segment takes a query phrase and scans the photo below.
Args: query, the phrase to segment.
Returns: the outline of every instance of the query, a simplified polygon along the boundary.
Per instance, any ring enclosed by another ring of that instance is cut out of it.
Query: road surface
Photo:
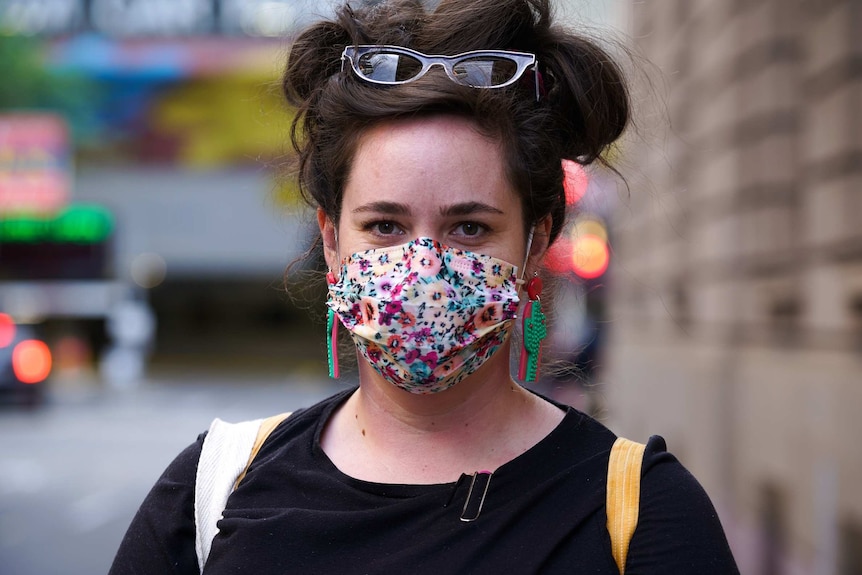
[[[0,409],[0,573],[7,575],[97,575],[106,573],[132,515],[156,479],[174,456],[206,429],[214,416],[231,422],[262,417],[308,405],[348,385],[327,380],[272,380],[247,383],[150,382],[132,390],[58,394],[45,408],[34,412]]]

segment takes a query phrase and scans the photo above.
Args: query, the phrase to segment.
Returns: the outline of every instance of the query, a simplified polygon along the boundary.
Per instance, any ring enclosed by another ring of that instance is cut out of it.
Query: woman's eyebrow
[[[410,215],[410,209],[407,205],[395,202],[383,201],[377,201],[361,205],[352,210],[353,213],[367,213],[371,212],[376,213],[380,213],[392,215]]]
[[[442,207],[440,211],[442,216],[464,216],[479,213],[502,214],[505,212],[491,205],[480,202],[465,202]]]

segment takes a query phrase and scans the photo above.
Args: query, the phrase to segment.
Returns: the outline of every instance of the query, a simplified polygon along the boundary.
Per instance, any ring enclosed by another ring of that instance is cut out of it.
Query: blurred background
[[[317,257],[300,258],[311,246],[314,226],[285,170],[292,112],[280,98],[279,74],[294,33],[332,10],[330,2],[256,0],[0,0],[0,567],[5,575],[105,573],[133,512],[166,464],[217,416],[229,420],[254,418],[310,404],[353,382],[350,372],[337,383],[326,378],[322,286]],[[862,405],[862,122],[859,115],[862,6],[853,0],[752,2],[571,0],[557,3],[560,18],[607,43],[631,67],[638,125],[606,158],[620,173],[564,163],[571,222],[546,260],[553,318],[544,354],[548,369],[536,388],[599,417],[622,435],[642,441],[657,433],[702,482],[718,508],[743,574],[860,575],[862,565],[862,453],[856,445],[862,431],[856,412]]]

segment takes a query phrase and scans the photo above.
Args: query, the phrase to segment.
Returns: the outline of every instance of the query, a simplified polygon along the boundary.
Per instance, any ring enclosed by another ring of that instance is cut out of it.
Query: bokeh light
[[[37,340],[25,340],[17,345],[13,351],[13,369],[16,376],[20,381],[29,384],[36,384],[46,379],[51,371],[52,359],[50,350],[44,342]]]
[[[0,348],[6,347],[11,344],[14,339],[16,331],[16,327],[13,319],[8,314],[0,313]]]
[[[577,237],[573,242],[572,255],[572,267],[576,274],[585,279],[594,279],[603,275],[608,268],[610,255],[608,245],[602,238],[592,234],[585,234]]]
[[[564,175],[564,187],[567,205],[573,205],[579,202],[586,193],[589,185],[589,177],[585,171],[583,166],[571,160],[563,159],[562,164]]]
[[[138,285],[149,290],[161,284],[165,280],[167,264],[163,257],[158,254],[150,252],[146,252],[138,255],[133,259],[130,270],[133,281]]]

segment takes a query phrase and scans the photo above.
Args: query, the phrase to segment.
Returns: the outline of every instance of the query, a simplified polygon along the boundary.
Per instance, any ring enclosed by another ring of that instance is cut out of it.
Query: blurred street
[[[279,89],[286,55],[298,31],[331,12],[329,3],[290,0],[0,0],[0,575],[104,574],[137,507],[165,466],[217,417],[236,422],[309,405],[349,384],[325,379],[326,266],[316,245],[317,225],[291,174],[290,125],[296,116]],[[658,433],[714,499],[742,573],[753,575],[862,575],[862,453],[856,444],[862,433],[862,143],[859,115],[862,2],[669,2],[553,0],[561,24],[588,31],[623,56],[636,124],[592,165],[561,157],[568,221],[544,258],[543,310],[549,318],[538,391],[596,416],[618,434],[640,442]],[[37,402],[45,390],[48,402],[35,411],[5,406]]]
[[[197,381],[185,375],[181,382],[158,380],[124,391],[69,391],[53,394],[45,408],[29,412],[5,409],[0,412],[0,571],[5,575],[94,575],[106,572],[133,514],[156,479],[177,453],[207,429],[214,416],[231,422],[261,417],[309,405],[348,385],[327,380],[270,378],[242,382]]]

